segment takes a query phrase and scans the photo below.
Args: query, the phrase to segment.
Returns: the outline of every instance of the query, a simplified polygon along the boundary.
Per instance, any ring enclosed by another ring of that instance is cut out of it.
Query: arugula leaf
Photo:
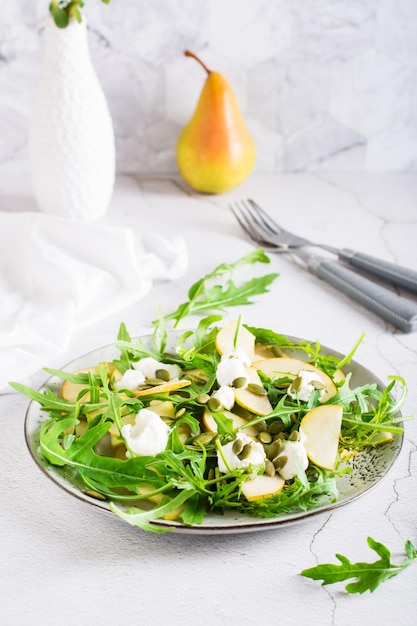
[[[119,359],[114,359],[113,364],[120,370],[123,375],[131,366],[131,362],[134,355],[129,349],[129,345],[131,344],[131,337],[128,331],[124,322],[123,321],[120,325],[117,337],[118,347],[120,351]],[[124,342],[122,347],[121,342]]]
[[[196,494],[189,498],[185,508],[180,515],[180,517],[185,525],[197,525],[202,523],[206,512],[206,501],[200,494]]]
[[[64,466],[67,462],[64,450],[59,441],[60,437],[65,429],[74,427],[78,423],[78,419],[69,417],[57,423],[53,420],[49,420],[42,425],[40,433],[40,448],[43,455],[51,464],[59,466]]]
[[[188,301],[180,304],[175,311],[165,316],[165,320],[175,320],[174,328],[177,328],[182,319],[190,315],[197,314],[207,311],[217,311],[224,312],[226,307],[252,304],[251,297],[267,292],[270,284],[277,278],[278,274],[270,274],[254,278],[238,286],[232,280],[233,273],[240,266],[259,262],[264,263],[270,263],[270,259],[262,249],[256,249],[232,264],[221,264],[210,273],[193,284],[188,291]]]
[[[245,327],[255,336],[257,344],[258,343],[275,345],[276,347],[285,346],[296,347],[294,343],[290,339],[285,336],[281,334],[277,333],[270,329],[261,328],[245,325]]]
[[[30,388],[23,384],[15,382],[10,382],[9,384],[12,388],[28,397],[32,400],[38,402],[45,411],[54,411],[71,413],[77,412],[77,406],[76,404],[60,398],[50,390],[47,390],[43,393],[31,388]]]
[[[110,502],[110,509],[119,517],[131,525],[149,531],[157,533],[164,533],[173,529],[173,527],[161,527],[150,524],[154,520],[160,519],[172,512],[193,496],[195,492],[192,489],[180,491],[176,497],[148,511],[144,511],[140,509],[133,507],[125,511],[116,506],[113,502]]]
[[[403,562],[397,565],[391,562],[391,554],[387,547],[382,544],[377,542],[373,538],[368,537],[367,542],[370,548],[376,552],[381,558],[373,563],[360,562],[352,564],[348,558],[340,554],[336,554],[336,558],[340,561],[340,565],[332,564],[321,564],[309,569],[302,570],[301,575],[316,580],[323,580],[322,585],[331,584],[354,578],[356,581],[346,585],[345,590],[350,594],[359,593],[361,594],[367,591],[373,592],[381,583],[395,576],[408,567],[413,561],[417,559],[417,551],[409,539],[405,544],[405,548],[406,557]]]
[[[233,439],[236,437],[236,432],[233,424],[233,420],[225,415],[222,411],[213,411],[212,416],[217,426],[219,434],[227,435]]]

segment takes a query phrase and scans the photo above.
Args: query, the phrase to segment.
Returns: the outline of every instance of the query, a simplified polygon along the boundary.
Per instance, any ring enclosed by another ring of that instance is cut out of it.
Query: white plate
[[[229,510],[223,515],[207,514],[202,525],[186,526],[172,521],[158,520],[152,523],[158,526],[174,528],[173,532],[192,534],[217,534],[251,532],[274,528],[301,520],[323,512],[346,504],[367,493],[386,476],[400,453],[403,441],[403,435],[395,438],[393,442],[379,448],[363,450],[351,459],[348,464],[353,472],[337,478],[339,500],[317,508],[271,518],[259,518],[246,516]],[[25,424],[25,436],[30,453],[37,464],[52,481],[73,496],[103,511],[113,514],[110,510],[108,503],[91,497],[82,492],[83,484],[68,468],[59,468],[51,465],[44,459],[39,450],[39,433],[41,424],[49,417],[41,408],[37,402],[31,402],[26,413]],[[74,360],[62,369],[68,372],[74,372],[96,364],[101,361],[111,361],[120,355],[114,344],[93,351]],[[352,373],[352,388],[365,384],[376,383],[381,390],[386,386],[371,372],[354,361],[343,370]],[[51,377],[40,390],[47,388],[58,392],[63,380],[56,377]],[[180,333],[171,333],[167,350],[173,349]],[[322,346],[320,352],[342,358],[340,354]],[[150,341],[150,336],[139,338],[145,343]],[[291,341],[303,341],[297,338],[290,337]],[[303,353],[298,353],[296,358],[302,358]]]

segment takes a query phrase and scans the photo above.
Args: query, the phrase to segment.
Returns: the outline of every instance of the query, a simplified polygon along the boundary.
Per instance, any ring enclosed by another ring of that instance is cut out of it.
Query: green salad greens
[[[337,477],[350,471],[345,461],[364,449],[384,445],[403,432],[398,413],[407,391],[402,378],[393,376],[385,389],[378,389],[375,382],[356,387],[344,369],[352,359],[356,347],[343,359],[324,353],[318,343],[292,340],[276,331],[244,325],[241,316],[225,324],[222,317],[229,307],[251,304],[253,297],[266,293],[277,275],[271,274],[236,283],[237,269],[270,261],[260,248],[231,265],[223,264],[190,287],[187,300],[168,316],[159,315],[150,339],[134,340],[122,322],[116,344],[120,354],[114,361],[93,363],[85,370],[73,373],[45,368],[48,373],[63,380],[59,395],[47,388],[40,392],[18,383],[10,383],[12,387],[39,404],[48,416],[39,429],[40,452],[48,463],[76,474],[82,480],[84,492],[92,497],[108,501],[111,510],[128,523],[153,532],[164,532],[172,528],[172,521],[185,525],[201,525],[208,513],[222,515],[227,509],[249,516],[270,518],[293,512],[307,511],[338,500]],[[194,330],[176,331],[173,345],[171,323],[177,328],[180,322],[192,315],[201,316]],[[395,384],[402,388],[397,401],[391,393]]]

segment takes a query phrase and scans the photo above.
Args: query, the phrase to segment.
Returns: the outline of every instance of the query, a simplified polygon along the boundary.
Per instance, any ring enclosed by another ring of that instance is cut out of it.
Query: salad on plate
[[[397,442],[402,436],[402,416],[398,413],[407,391],[404,380],[393,376],[388,386],[382,387],[373,381],[353,385],[350,367],[358,343],[346,357],[322,348],[318,343],[285,336],[275,330],[245,325],[241,315],[227,322],[213,310],[224,312],[228,306],[249,304],[253,296],[266,292],[277,275],[271,274],[236,285],[231,277],[238,266],[269,261],[260,249],[230,266],[222,265],[190,288],[187,302],[165,317],[160,314],[151,337],[133,339],[122,322],[116,343],[117,357],[92,363],[78,371],[48,370],[56,384],[38,391],[15,382],[10,385],[28,396],[41,410],[42,416],[37,434],[37,452],[46,464],[77,477],[82,491],[90,498],[107,503],[110,510],[128,523],[148,531],[163,532],[176,527],[197,527],[205,524],[206,518],[231,513],[250,519],[278,519],[289,515],[318,510],[340,501],[340,485],[352,471],[354,459]],[[187,315],[207,313],[193,330],[179,331],[176,327]],[[391,392],[396,384],[402,391],[397,401]],[[170,321],[175,321],[174,329],[166,328]]]

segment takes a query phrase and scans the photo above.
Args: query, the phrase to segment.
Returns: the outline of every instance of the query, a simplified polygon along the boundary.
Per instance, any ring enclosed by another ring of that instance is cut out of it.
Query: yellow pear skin
[[[194,113],[192,117],[179,136],[176,153],[177,165],[182,176],[189,186],[198,192],[215,194],[225,192],[242,183],[249,175],[254,167],[256,156],[255,146],[245,124],[235,96],[229,83],[220,73],[209,70],[201,60],[191,52],[186,51],[185,55],[195,58],[207,72],[207,77]]]

